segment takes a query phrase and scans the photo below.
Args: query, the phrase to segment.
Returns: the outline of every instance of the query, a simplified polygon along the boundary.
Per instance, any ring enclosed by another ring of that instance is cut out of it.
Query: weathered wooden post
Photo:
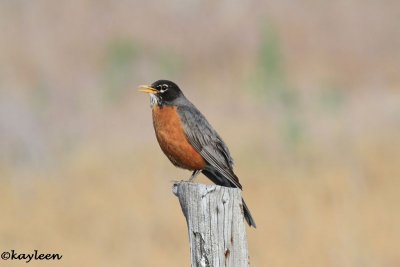
[[[191,267],[249,267],[249,261],[246,231],[242,209],[242,199],[240,189],[223,187],[215,185],[209,185],[199,184],[183,181],[174,183],[173,188],[173,192],[179,199],[183,213],[186,218],[188,228],[191,256]]]

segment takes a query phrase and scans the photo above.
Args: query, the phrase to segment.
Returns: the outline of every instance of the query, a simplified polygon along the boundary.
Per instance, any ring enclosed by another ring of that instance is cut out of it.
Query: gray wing
[[[242,188],[237,177],[233,172],[232,168],[233,166],[233,160],[226,145],[216,131],[211,126],[206,119],[194,105],[178,107],[178,112],[181,117],[185,133],[190,143],[201,155],[207,162],[207,163],[213,167],[238,188]]]

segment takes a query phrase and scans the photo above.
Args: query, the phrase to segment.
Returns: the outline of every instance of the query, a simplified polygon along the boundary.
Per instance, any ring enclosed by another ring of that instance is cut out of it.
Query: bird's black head
[[[178,86],[174,82],[167,80],[159,80],[148,86],[140,86],[139,92],[140,91],[145,92],[150,94],[151,100],[151,104],[154,105],[160,105],[158,106],[167,105],[173,105],[175,100],[179,98],[181,96],[183,96],[183,94]]]

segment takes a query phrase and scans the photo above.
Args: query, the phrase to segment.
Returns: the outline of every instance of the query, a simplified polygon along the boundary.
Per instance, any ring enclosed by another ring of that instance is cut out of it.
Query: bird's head
[[[157,105],[161,106],[164,105],[173,105],[175,100],[176,100],[181,96],[183,96],[183,94],[178,86],[174,82],[167,80],[158,80],[149,86],[145,85],[139,86],[139,91],[151,94],[150,95],[151,103],[152,106]]]

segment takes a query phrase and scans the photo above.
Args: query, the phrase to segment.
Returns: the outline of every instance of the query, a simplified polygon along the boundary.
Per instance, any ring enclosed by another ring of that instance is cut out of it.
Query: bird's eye
[[[163,93],[167,91],[168,89],[168,85],[164,84],[162,85],[160,85],[160,93]]]

